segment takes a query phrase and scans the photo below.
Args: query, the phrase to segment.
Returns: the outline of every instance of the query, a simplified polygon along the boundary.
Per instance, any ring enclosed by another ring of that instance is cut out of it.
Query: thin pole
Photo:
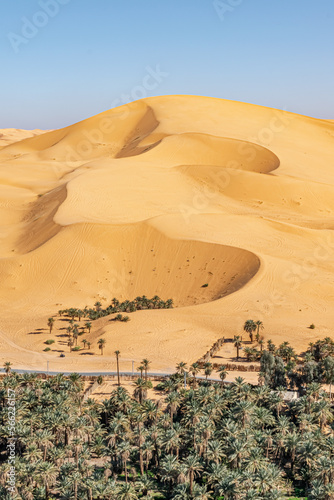
[[[49,361],[47,361],[47,375],[49,378]]]
[[[186,390],[186,377],[187,373],[185,370],[184,375],[184,387]]]
[[[134,361],[132,361],[132,376],[134,376]]]

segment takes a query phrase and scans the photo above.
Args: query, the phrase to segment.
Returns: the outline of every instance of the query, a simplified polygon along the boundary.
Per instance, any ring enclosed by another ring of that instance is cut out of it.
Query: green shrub
[[[52,349],[49,347],[47,347],[43,350],[46,352],[50,351]]]
[[[45,341],[45,344],[50,345],[56,342],[54,341],[56,340],[50,339],[49,339]]]
[[[202,288],[208,287],[208,283],[204,284],[203,283]]]
[[[72,348],[72,351],[78,351],[82,348],[79,346],[74,346],[76,347]]]
[[[315,329],[315,325],[312,323],[309,328],[311,329]]]

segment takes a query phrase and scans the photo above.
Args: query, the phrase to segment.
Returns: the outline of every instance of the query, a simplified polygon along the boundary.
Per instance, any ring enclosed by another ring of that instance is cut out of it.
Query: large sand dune
[[[0,344],[2,360],[11,360],[16,367],[42,367],[50,360],[53,369],[86,370],[115,369],[113,350],[121,349],[123,369],[130,369],[131,361],[149,357],[155,370],[170,370],[181,359],[191,362],[199,358],[217,338],[241,333],[244,320],[263,320],[265,338],[278,342],[288,339],[300,351],[312,340],[331,334],[334,317],[333,301],[334,297],[334,123],[243,103],[191,96],[168,96],[146,99],[108,111],[68,127],[28,138],[21,134],[0,144],[0,305],[1,309]],[[106,317],[97,321],[87,338],[94,343],[90,354],[69,353],[61,329],[65,324],[58,320],[52,337],[57,340],[52,353],[42,353],[47,338],[46,319],[62,308],[92,306],[97,299],[107,306],[113,297],[131,299],[142,294],[174,299],[176,307],[172,310],[141,311],[131,314],[131,321],[126,324],[111,322]],[[96,342],[102,334],[107,340],[104,357],[99,356]],[[66,362],[58,357],[61,350],[66,351]],[[312,323],[316,325],[315,331],[306,328]]]

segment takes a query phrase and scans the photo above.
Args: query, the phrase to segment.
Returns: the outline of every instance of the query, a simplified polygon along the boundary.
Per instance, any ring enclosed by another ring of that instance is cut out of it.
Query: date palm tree
[[[11,369],[12,363],[8,362],[5,362],[4,365],[4,369],[6,374],[8,375],[11,371]]]
[[[97,343],[98,343],[99,348],[101,351],[101,355],[103,355],[103,350],[106,343],[106,339],[102,338],[100,339],[99,339]]]
[[[263,322],[259,320],[258,319],[255,323],[257,330],[256,336],[256,340],[259,341],[260,336],[259,335],[259,331],[264,328],[263,323]]]
[[[239,360],[239,351],[241,347],[242,343],[242,340],[240,336],[235,336],[234,339],[234,346],[236,347],[237,351],[237,360]]]
[[[119,361],[120,351],[118,350],[115,351],[117,367],[117,372],[118,386],[122,385],[120,383],[120,376],[119,365]]]
[[[187,363],[183,362],[181,362],[176,365],[177,373],[182,374],[180,375],[184,375],[185,372],[187,368]]]
[[[144,378],[138,378],[134,383],[133,385],[135,386],[134,395],[135,398],[139,398],[137,399],[141,405],[146,398],[147,394],[147,389],[152,388],[152,384],[151,381],[143,379]]]
[[[190,454],[184,461],[183,459],[182,466],[184,467],[186,475],[188,476],[189,480],[189,489],[190,497],[192,497],[194,480],[195,476],[199,474],[203,469],[203,467],[199,458],[196,454]]]
[[[221,365],[221,367],[220,365],[217,371],[219,374],[219,376],[222,381],[222,383],[225,379],[228,373],[225,365]]]
[[[207,362],[205,363],[204,364],[204,373],[206,377],[206,381],[208,378],[208,376],[210,376],[213,370],[213,366],[211,362]]]
[[[149,365],[152,364],[150,363],[152,362],[147,359],[143,359],[142,362],[142,366],[144,367],[145,373],[145,380],[147,380],[148,372]]]
[[[327,356],[324,361],[323,363],[324,373],[324,379],[326,383],[330,385],[329,391],[329,395],[331,401],[332,391],[332,385],[334,382],[334,357],[332,356]]]
[[[43,461],[38,464],[36,475],[36,480],[38,484],[43,484],[45,491],[45,500],[49,500],[50,488],[56,483],[56,479],[58,474],[57,468],[53,464],[48,462]]]
[[[89,335],[91,330],[92,324],[91,322],[90,322],[86,322],[84,326],[88,329],[88,330]]]
[[[53,317],[49,317],[51,318],[48,318],[48,324],[47,322],[49,329],[49,333],[51,334],[53,327],[55,321]]]
[[[253,342],[253,333],[257,328],[256,323],[252,320],[247,320],[245,323],[243,328],[245,332],[247,332],[249,335],[251,342]]]
[[[200,371],[200,367],[198,362],[194,362],[190,367],[189,370],[190,372],[193,376],[193,381],[195,387],[196,385],[196,376]]]

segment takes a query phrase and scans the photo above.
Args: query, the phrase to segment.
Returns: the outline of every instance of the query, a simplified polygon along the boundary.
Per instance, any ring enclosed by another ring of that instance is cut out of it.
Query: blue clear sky
[[[321,118],[334,118],[334,63],[334,0],[14,0],[4,0],[1,5],[0,34],[1,59],[0,98],[0,128],[58,128],[75,122],[115,106],[120,101],[126,101],[144,95],[187,94],[211,96],[274,107]],[[154,78],[149,74],[158,69],[163,74]]]

